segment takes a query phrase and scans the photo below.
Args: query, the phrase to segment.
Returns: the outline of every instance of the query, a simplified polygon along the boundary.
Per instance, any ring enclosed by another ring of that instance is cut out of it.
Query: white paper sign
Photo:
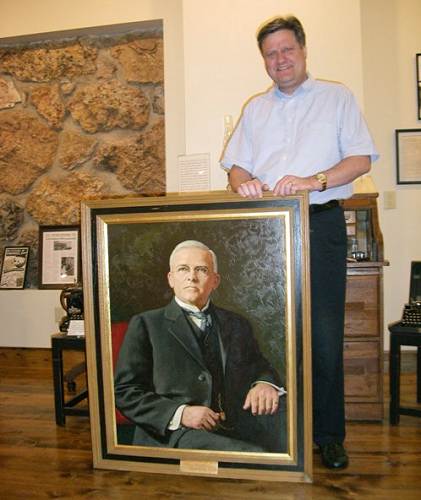
[[[181,192],[204,191],[210,191],[210,156],[208,152],[203,154],[185,155],[178,156],[178,162],[180,175],[179,190]]]
[[[76,336],[83,336],[85,335],[84,326],[84,320],[70,320],[70,322],[68,330],[67,335]]]

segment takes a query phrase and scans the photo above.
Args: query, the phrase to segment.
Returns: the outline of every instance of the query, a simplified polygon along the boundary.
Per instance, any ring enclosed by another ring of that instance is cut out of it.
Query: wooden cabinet
[[[388,264],[383,260],[383,240],[378,221],[377,202],[377,192],[369,194],[358,194],[343,202],[347,223],[348,245],[347,287],[346,294],[344,359],[345,369],[345,408],[347,420],[383,420],[383,266]]]

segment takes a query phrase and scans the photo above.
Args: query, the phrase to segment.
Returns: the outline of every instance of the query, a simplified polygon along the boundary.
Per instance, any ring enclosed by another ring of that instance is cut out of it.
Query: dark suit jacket
[[[183,404],[210,406],[212,378],[204,363],[198,343],[191,327],[180,307],[174,300],[166,307],[141,313],[131,319],[120,352],[115,375],[115,395],[117,408],[136,424],[134,443],[150,446],[175,446],[180,436],[187,429],[183,428],[176,431],[168,431],[168,425],[178,407]],[[213,315],[218,322],[221,338],[226,355],[225,372],[225,411],[229,420],[235,421],[241,412],[247,392],[255,380],[264,380],[280,386],[279,378],[268,362],[262,355],[248,323],[244,318],[232,312],[213,306]]]

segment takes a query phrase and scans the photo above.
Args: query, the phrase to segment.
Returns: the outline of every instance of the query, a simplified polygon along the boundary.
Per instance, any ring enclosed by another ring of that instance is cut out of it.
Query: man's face
[[[293,31],[289,30],[279,30],[267,36],[263,41],[261,50],[267,73],[283,93],[292,94],[297,87],[306,80],[307,76],[306,71],[306,48],[300,46]]]
[[[214,272],[212,257],[208,251],[193,247],[188,248],[183,248],[174,254],[170,271],[168,274],[168,281],[171,288],[173,288],[175,296],[187,304],[194,305],[200,309],[206,304],[212,291],[218,287],[220,280],[220,276]]]

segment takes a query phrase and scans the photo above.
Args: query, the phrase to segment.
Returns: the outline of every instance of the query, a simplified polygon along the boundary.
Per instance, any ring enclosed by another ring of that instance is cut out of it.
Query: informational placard
[[[204,154],[180,155],[178,157],[178,162],[180,175],[179,188],[179,192],[210,191],[210,157],[209,153],[202,153]]]
[[[64,288],[70,285],[77,283],[80,276],[80,243],[79,239],[80,231],[79,227],[75,226],[40,226],[40,249],[39,288]]]
[[[67,334],[67,335],[74,336],[84,336],[85,334],[84,324],[84,320],[70,320],[69,327]]]

